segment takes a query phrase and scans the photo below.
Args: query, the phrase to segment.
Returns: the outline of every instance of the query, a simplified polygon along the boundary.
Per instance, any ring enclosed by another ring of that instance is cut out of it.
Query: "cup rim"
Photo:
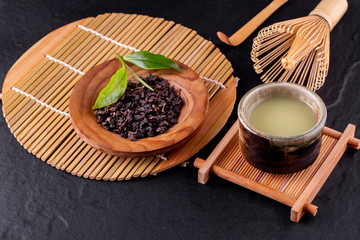
[[[323,127],[324,127],[327,116],[327,111],[326,106],[322,99],[314,92],[307,88],[301,85],[295,83],[283,82],[273,82],[269,83],[261,84],[249,90],[241,99],[238,106],[238,118],[242,125],[249,131],[254,134],[270,140],[287,141],[307,137],[322,131]],[[316,102],[320,109],[318,119],[316,123],[312,128],[307,131],[297,135],[285,136],[278,136],[265,133],[259,130],[252,126],[245,115],[245,112],[240,110],[244,107],[243,106],[246,99],[256,92],[264,88],[274,87],[276,86],[288,88],[292,88],[299,89],[296,91],[301,91],[310,96],[314,98]]]

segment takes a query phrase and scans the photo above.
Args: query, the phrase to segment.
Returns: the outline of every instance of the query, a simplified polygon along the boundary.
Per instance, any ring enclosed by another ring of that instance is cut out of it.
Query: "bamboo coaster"
[[[360,149],[360,140],[354,137],[355,129],[355,125],[349,124],[343,134],[338,131],[325,127],[323,131],[323,140],[319,155],[316,161],[309,167],[302,171],[290,174],[275,174],[264,172],[254,167],[245,161],[240,152],[238,142],[238,122],[235,122],[228,132],[209,156],[206,161],[197,157],[193,165],[199,169],[198,174],[198,182],[204,184],[208,181],[210,172],[220,177],[292,207],[290,219],[295,222],[299,221],[305,211],[315,217],[318,207],[311,203],[337,164],[347,147],[351,147],[356,149]]]
[[[214,44],[200,36],[193,30],[171,21],[142,15],[115,13],[107,13],[98,16],[84,19],[69,24],[50,33],[33,46],[15,63],[6,76],[2,92],[3,112],[10,129],[20,144],[29,151],[53,167],[80,177],[101,180],[119,181],[152,175],[178,165],[185,161],[196,153],[208,143],[221,129],[227,121],[233,109],[236,97],[235,79],[232,75],[233,70],[230,63]],[[115,58],[115,52],[123,55],[140,50],[144,50],[161,54],[186,64],[201,76],[208,89],[210,103],[207,117],[197,130],[193,138],[183,145],[164,156],[153,156],[145,158],[121,158],[102,153],[90,147],[77,136],[70,122],[68,103],[69,97],[76,82],[91,68],[107,60]]]

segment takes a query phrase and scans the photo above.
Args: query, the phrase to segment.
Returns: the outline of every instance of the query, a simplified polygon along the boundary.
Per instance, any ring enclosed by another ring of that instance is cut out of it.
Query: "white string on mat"
[[[162,160],[166,161],[169,159],[163,155],[165,154],[159,154],[155,156],[159,158]]]
[[[136,52],[141,50],[135,48],[128,45],[123,44],[105,36],[102,34],[96,31],[89,28],[85,27],[81,25],[77,25],[77,27],[89,32],[90,32],[100,37],[117,45],[121,47],[127,48]],[[221,88],[228,88],[220,82],[202,76],[200,77],[206,81],[214,83],[218,85],[220,85]]]
[[[219,82],[215,80],[211,79],[201,76],[200,77],[204,80],[212,83],[216,83],[215,84],[220,86],[222,88],[227,88],[225,85],[220,82]]]
[[[121,47],[127,48],[136,52],[141,50],[135,48],[128,45],[123,44],[116,41],[112,39],[107,37],[102,34],[91,29],[83,26],[81,25],[77,25],[77,27],[89,32],[90,32],[102,38],[103,39],[104,39],[113,43]]]
[[[21,94],[34,100],[38,103],[58,113],[66,116],[69,117],[69,114],[60,110],[57,109],[40,100],[29,94],[15,87],[13,87],[9,88]]]
[[[45,55],[45,57],[57,63],[61,64],[70,69],[82,75],[86,74],[85,73],[79,70],[64,62],[49,55]],[[220,85],[221,88],[228,88],[220,82],[219,82],[215,80],[211,79],[201,76],[200,77],[206,81],[214,83],[218,85]]]
[[[188,165],[189,163],[190,162],[186,161],[181,163],[177,166],[183,167],[187,167],[187,163]]]
[[[240,78],[239,77],[235,77],[235,82],[237,88],[238,86],[238,82],[239,84]]]
[[[75,72],[80,73],[78,74],[84,75],[85,73],[79,70],[64,62],[49,55],[45,55],[45,57],[57,63],[61,64],[70,69],[74,71]]]

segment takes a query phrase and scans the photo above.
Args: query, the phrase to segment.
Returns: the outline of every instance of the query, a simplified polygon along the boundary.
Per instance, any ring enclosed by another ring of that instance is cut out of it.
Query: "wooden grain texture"
[[[233,137],[238,131],[238,122],[235,122],[231,128],[227,133],[221,142],[222,143],[219,143],[211,154],[207,159],[207,160],[199,170],[198,173],[198,182],[204,184],[206,183],[209,178],[209,174],[210,170],[215,163],[217,159],[222,153],[225,149],[225,148],[229,143]]]
[[[209,99],[207,90],[203,81],[198,74],[185,65],[177,62],[178,66],[182,69],[181,73],[173,69],[145,70],[130,64],[129,65],[135,73],[137,75],[143,78],[150,74],[166,79],[170,85],[180,90],[181,98],[183,103],[177,124],[168,129],[165,133],[152,137],[145,138],[134,141],[122,137],[118,134],[107,130],[97,123],[97,119],[92,108],[100,91],[107,85],[110,79],[121,66],[120,60],[116,58],[103,63],[95,67],[86,73],[77,83],[73,90],[69,100],[70,118],[74,128],[80,137],[87,143],[93,147],[105,153],[115,155],[122,157],[135,157],[152,156],[168,152],[182,144],[200,125],[203,121],[207,113],[209,105]],[[133,75],[127,70],[128,79],[134,79]]]
[[[76,29],[76,25],[83,23],[87,19],[83,19],[64,26],[52,32],[43,38],[35,44],[20,57],[11,68],[7,74],[3,86],[2,90],[2,94],[6,95],[6,93],[11,89],[9,88],[15,85],[33,70],[44,59],[44,55],[48,53],[53,51],[55,47],[57,47],[62,42]]]
[[[68,172],[76,176],[99,180],[127,180],[138,177],[146,177],[178,165],[192,156],[207,144],[220,130],[225,124],[233,109],[236,96],[235,80],[232,74],[233,70],[230,63],[214,44],[200,36],[195,31],[170,21],[137,14],[107,13],[94,17],[83,19],[65,26],[49,34],[27,51],[14,65],[9,72],[4,82],[3,91],[3,112],[10,129],[21,145],[50,165],[60,170]],[[103,153],[92,148],[76,134],[67,115],[69,111],[69,99],[75,85],[85,73],[95,66],[114,58],[116,52],[123,55],[134,51],[125,45],[138,49],[163,54],[187,65],[202,77],[211,78],[219,83],[204,81],[210,100],[208,113],[202,123],[182,146],[171,151],[165,155],[167,161],[155,156],[143,158],[121,158]],[[96,34],[78,27],[78,24],[97,33]],[[35,100],[15,90],[15,88],[35,98]],[[48,55],[62,62],[56,62],[44,56]],[[56,112],[48,107],[53,107],[60,112]],[[220,88],[220,83],[228,88]]]
[[[198,177],[200,183],[205,183],[208,177],[210,172],[220,177],[273,199],[292,207],[291,212],[291,220],[295,222],[299,221],[304,211],[314,216],[317,212],[317,207],[311,203],[340,159],[347,147],[352,147],[358,149],[359,139],[354,137],[355,126],[349,124],[344,133],[325,127],[323,132],[321,149],[317,160],[308,168],[298,172],[289,174],[276,174],[264,172],[254,167],[247,162],[241,154],[238,142],[238,125],[236,121],[233,126],[210,155],[206,161],[199,158],[194,161],[194,166],[199,168]]]
[[[231,171],[222,168],[216,165],[211,168],[212,173],[220,177],[232,182],[256,192],[261,192],[261,194],[268,197],[276,200],[286,205],[291,206],[296,202],[296,198],[277,191],[272,188],[262,185],[257,182],[250,179],[237,174]],[[304,207],[305,212],[315,216],[317,212],[317,206],[310,204],[312,203],[307,203]],[[204,159],[197,158],[194,163],[194,167],[201,168],[207,163]]]
[[[322,165],[308,184],[297,200],[292,207],[291,212],[291,221],[298,222],[303,214],[303,207],[306,201],[310,200],[311,202],[325,182],[328,177],[331,173],[337,164],[347,147],[348,142],[349,138],[354,136],[355,130],[355,126],[350,124],[349,124],[342,135],[339,139],[335,146],[331,150],[328,156]]]

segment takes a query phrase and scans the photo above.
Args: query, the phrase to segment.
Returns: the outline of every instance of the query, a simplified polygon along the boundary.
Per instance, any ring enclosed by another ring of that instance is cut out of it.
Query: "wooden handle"
[[[331,31],[340,20],[347,10],[348,8],[348,4],[347,0],[322,0],[309,15],[317,15],[323,18],[329,23],[330,31]]]
[[[248,22],[229,38],[229,40],[232,46],[236,46],[240,44],[246,39],[270,16],[279,8],[285,3],[289,0],[273,0],[271,3],[260,12]]]

